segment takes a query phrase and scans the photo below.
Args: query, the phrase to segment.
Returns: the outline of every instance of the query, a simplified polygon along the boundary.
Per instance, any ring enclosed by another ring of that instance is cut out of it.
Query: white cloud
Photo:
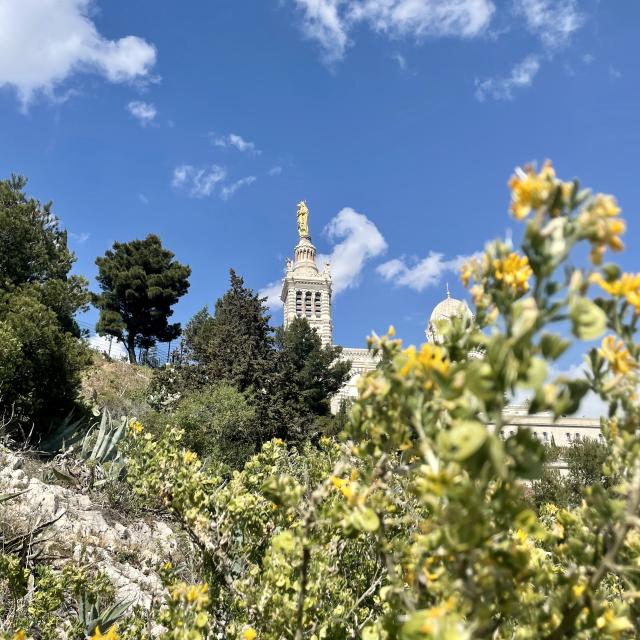
[[[321,269],[323,264],[327,260],[331,266],[332,281],[334,294],[338,294],[345,289],[357,286],[362,271],[366,262],[384,253],[387,248],[386,241],[374,223],[365,216],[348,207],[341,210],[329,223],[325,229],[326,234],[332,242],[336,242],[330,255],[318,255],[318,264]]]
[[[128,355],[126,349],[123,344],[116,339],[105,336],[93,335],[87,339],[89,346],[96,351],[110,355],[111,358],[117,360],[128,360]]]
[[[411,264],[404,258],[398,258],[390,260],[378,266],[376,270],[384,280],[391,281],[397,286],[406,286],[420,292],[427,287],[438,285],[445,273],[456,273],[461,269],[461,265],[473,256],[458,256],[452,259],[445,260],[442,253],[430,252],[427,257]]]
[[[283,306],[280,296],[282,289],[282,280],[280,280],[268,284],[268,285],[259,291],[259,296],[267,298],[266,303],[269,308],[273,310],[277,310]]]
[[[86,71],[99,72],[111,82],[125,82],[147,77],[156,60],[156,49],[140,37],[130,35],[114,40],[106,38],[98,32],[89,15],[95,4],[93,0],[1,0],[0,5],[0,86],[10,85],[15,89],[24,109],[38,91],[52,95],[55,88],[76,72]]]
[[[609,75],[611,79],[617,80],[621,78],[622,78],[622,73],[612,65],[609,65],[608,70]]]
[[[227,173],[225,168],[217,165],[199,168],[188,164],[184,164],[174,169],[172,183],[173,187],[186,190],[191,197],[201,198],[211,195],[215,190],[217,185],[225,180]]]
[[[139,193],[138,196],[139,199],[142,204],[146,205],[149,203],[149,199],[142,193]]]
[[[90,237],[90,234],[86,232],[82,232],[78,234],[73,232],[69,232],[69,236],[72,240],[78,244],[82,244],[87,241]]]
[[[142,126],[145,126],[153,121],[158,113],[156,107],[152,104],[141,101],[130,101],[127,106],[128,111],[139,121]]]
[[[376,31],[394,37],[411,37],[417,39],[446,36],[465,37],[474,37],[484,33],[496,8],[492,0],[293,0],[302,13],[302,30],[307,38],[317,41],[323,49],[325,62],[334,63],[343,57],[349,42],[349,35],[356,26],[363,23]]]
[[[257,178],[254,176],[247,176],[232,183],[228,185],[223,186],[221,190],[221,195],[222,199],[227,200],[233,196],[236,192],[239,189],[246,186],[249,186],[255,182]]]
[[[512,100],[514,90],[529,87],[532,83],[540,68],[540,61],[538,56],[534,55],[529,55],[524,60],[513,67],[508,77],[499,78],[488,78],[481,81],[476,79],[476,90],[475,95],[478,100],[484,101],[488,98],[499,100]]]
[[[277,165],[273,167],[268,171],[268,175],[273,177],[281,174],[283,170],[282,166],[278,165]]]
[[[407,63],[405,58],[402,54],[398,53],[394,53],[392,57],[397,63],[399,67],[404,72],[407,68]]]
[[[239,134],[231,133],[224,136],[216,136],[212,134],[211,137],[214,145],[220,147],[234,147],[239,151],[248,153],[254,155],[258,155],[262,152],[258,149],[257,150],[255,143],[245,140]]]
[[[529,30],[541,39],[544,45],[550,49],[558,49],[568,44],[572,36],[584,23],[585,17],[579,12],[576,0],[515,0],[515,13],[524,16]]]

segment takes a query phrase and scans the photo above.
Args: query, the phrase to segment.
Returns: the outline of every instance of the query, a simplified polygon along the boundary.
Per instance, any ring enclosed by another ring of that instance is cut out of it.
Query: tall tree
[[[269,316],[264,299],[244,285],[243,278],[230,269],[230,288],[216,303],[213,317],[206,307],[197,313],[186,327],[184,338],[188,357],[205,371],[207,381],[226,381],[240,391],[251,389],[261,393],[273,368],[274,345],[273,331],[269,324]]]
[[[280,328],[276,334],[277,350],[277,381],[276,386],[277,404],[283,412],[278,435],[290,441],[301,441],[313,437],[314,424],[319,418],[329,416],[331,398],[344,384],[348,379],[351,363],[340,358],[342,348],[338,346],[324,346],[316,330],[310,326],[306,318],[295,318],[286,329]]]
[[[14,176],[0,182],[0,344],[0,416],[14,414],[17,423],[26,423],[28,431],[33,425],[36,435],[47,429],[51,419],[68,412],[76,399],[81,370],[90,361],[87,346],[78,339],[80,332],[74,317],[75,313],[85,308],[89,299],[86,280],[69,274],[75,258],[67,245],[67,235],[52,212],[52,203],[43,204],[25,194],[26,178]]]
[[[96,260],[99,271],[97,279],[103,293],[94,296],[94,303],[100,311],[100,317],[96,328],[99,334],[112,335],[126,346],[130,362],[136,363],[135,347],[150,348],[158,341],[167,342],[180,335],[180,324],[167,322],[173,313],[172,307],[189,288],[190,268],[174,260],[174,254],[163,247],[160,239],[155,235],[149,235],[145,240],[135,240],[125,243],[116,242],[110,250]]]

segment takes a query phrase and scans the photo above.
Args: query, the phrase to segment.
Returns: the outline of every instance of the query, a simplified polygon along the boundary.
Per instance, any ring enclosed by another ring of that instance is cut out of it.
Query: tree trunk
[[[126,346],[129,358],[129,362],[132,364],[136,364],[137,362],[135,350],[135,336],[128,335]]]

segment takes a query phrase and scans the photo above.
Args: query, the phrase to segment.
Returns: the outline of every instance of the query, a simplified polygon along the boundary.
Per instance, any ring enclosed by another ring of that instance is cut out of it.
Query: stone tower
[[[284,328],[288,326],[295,317],[306,317],[311,327],[316,329],[324,345],[332,345],[331,283],[329,264],[326,262],[321,273],[316,264],[316,249],[311,240],[306,217],[301,224],[301,205],[307,214],[306,205],[301,202],[298,208],[298,222],[299,240],[294,250],[294,260],[287,259],[287,267],[280,299],[284,302]]]

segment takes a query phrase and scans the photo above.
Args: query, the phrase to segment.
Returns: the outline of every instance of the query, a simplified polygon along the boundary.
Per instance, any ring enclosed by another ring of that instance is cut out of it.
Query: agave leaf
[[[29,490],[25,488],[25,490],[17,492],[11,493],[4,493],[0,494],[0,503],[2,503],[8,501],[17,497],[25,493]]]
[[[96,459],[100,460],[101,452],[105,444],[105,439],[110,429],[111,417],[106,407],[103,412],[97,439],[93,450],[90,459]]]

